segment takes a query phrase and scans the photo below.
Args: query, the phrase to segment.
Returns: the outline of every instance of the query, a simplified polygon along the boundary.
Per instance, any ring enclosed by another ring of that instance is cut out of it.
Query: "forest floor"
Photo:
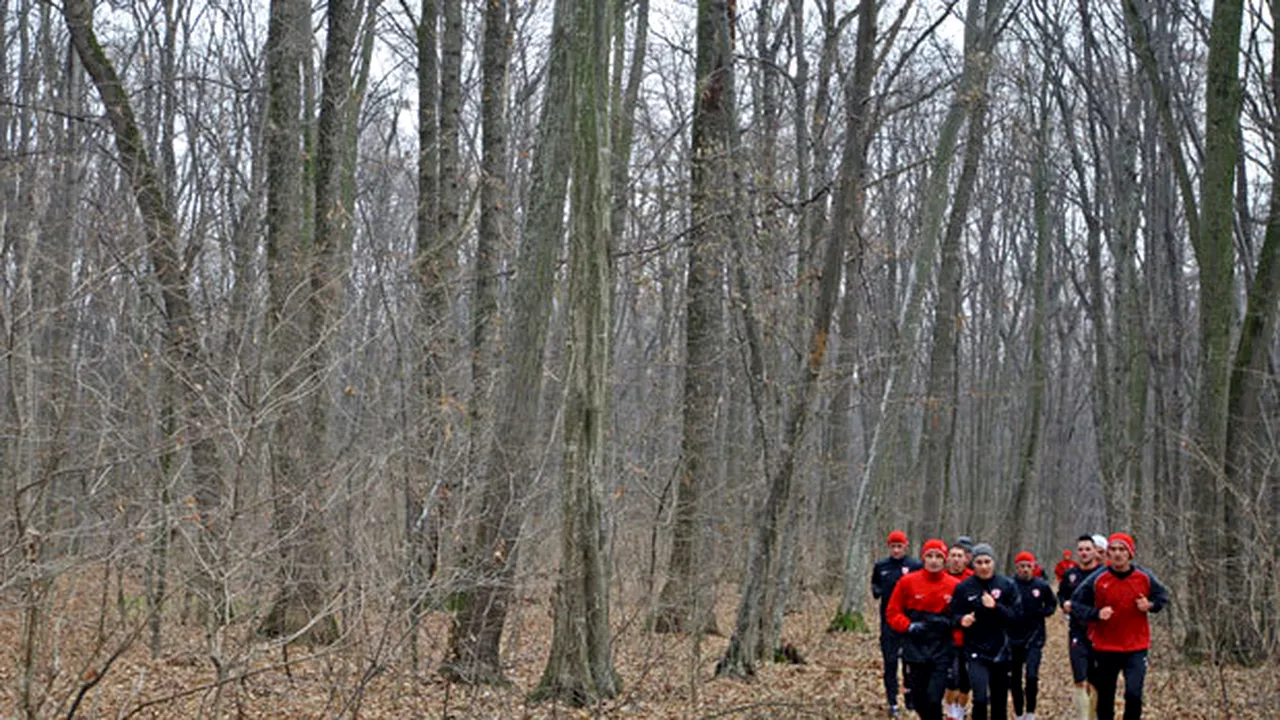
[[[419,669],[414,671],[402,630],[365,621],[350,629],[343,643],[325,651],[293,647],[285,656],[279,646],[231,634],[224,641],[224,680],[220,683],[201,628],[170,621],[165,629],[165,652],[153,660],[147,650],[146,631],[111,631],[104,628],[133,616],[135,630],[145,625],[142,612],[125,613],[89,581],[54,602],[31,697],[39,700],[36,717],[67,717],[78,695],[77,718],[331,718],[697,718],[868,718],[885,716],[876,633],[827,633],[837,599],[806,592],[786,620],[784,640],[802,652],[806,665],[765,664],[752,681],[713,679],[713,669],[727,643],[727,637],[659,635],[644,632],[640,609],[615,613],[615,664],[624,686],[619,697],[587,710],[545,704],[528,706],[524,699],[540,678],[550,642],[551,608],[545,599],[518,602],[503,642],[509,687],[466,687],[447,684],[434,672],[447,644],[446,616],[434,612],[423,626]],[[1228,718],[1239,720],[1280,718],[1280,666],[1243,669],[1185,665],[1177,658],[1168,633],[1158,623],[1146,692],[1147,718]],[[1040,719],[1071,718],[1071,681],[1066,655],[1065,618],[1050,619],[1050,639],[1041,673]],[[9,597],[0,606],[0,719],[20,716],[22,621]],[[735,610],[731,598],[723,598],[717,609],[719,629],[731,629]],[[119,657],[107,668],[106,659],[119,649]]]

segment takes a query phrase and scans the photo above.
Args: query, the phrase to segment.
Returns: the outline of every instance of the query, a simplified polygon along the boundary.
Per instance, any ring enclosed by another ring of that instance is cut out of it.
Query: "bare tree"
[[[608,540],[602,522],[604,475],[607,469],[611,351],[610,346],[612,277],[610,251],[609,115],[606,103],[610,4],[591,0],[575,0],[573,16],[572,91],[573,123],[573,196],[569,254],[567,394],[564,416],[565,454],[561,485],[561,564],[555,597],[554,626],[549,660],[535,697],[553,697],[583,706],[617,694],[620,683],[612,662],[612,632],[609,621],[610,578],[606,553]]]
[[[712,628],[710,584],[698,569],[700,527],[698,521],[699,496],[713,465],[723,326],[721,282],[724,243],[732,231],[734,220],[729,207],[732,175],[730,151],[734,142],[734,82],[732,36],[732,4],[719,0],[699,5],[697,28],[696,92],[694,102],[690,197],[691,238],[688,253],[683,429],[679,477],[676,495],[671,559],[654,624],[655,631],[700,631]]]
[[[498,656],[500,638],[512,595],[525,490],[538,471],[536,456],[538,402],[542,395],[543,359],[554,294],[556,260],[563,241],[565,200],[571,160],[572,67],[570,57],[573,6],[565,0],[557,1],[546,89],[532,173],[535,179],[519,255],[515,294],[521,301],[514,303],[499,393],[495,398],[495,435],[481,481],[475,543],[465,560],[468,574],[462,602],[450,635],[450,651],[441,672],[453,681],[471,683],[497,682],[503,678]]]

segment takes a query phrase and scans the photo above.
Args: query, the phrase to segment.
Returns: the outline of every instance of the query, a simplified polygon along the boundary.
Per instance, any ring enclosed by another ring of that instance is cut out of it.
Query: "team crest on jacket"
[[[945,594],[944,593],[943,598],[945,602],[950,603],[952,599],[952,595],[950,594]]]
[[[908,567],[904,566],[901,570],[903,575],[907,575],[910,571]]]
[[[991,594],[994,599],[999,599],[1002,593],[1001,589],[997,588],[991,591]]]
[[[1032,593],[1033,597],[1034,597],[1038,598],[1040,595],[1040,591],[1037,589],[1033,589]]]

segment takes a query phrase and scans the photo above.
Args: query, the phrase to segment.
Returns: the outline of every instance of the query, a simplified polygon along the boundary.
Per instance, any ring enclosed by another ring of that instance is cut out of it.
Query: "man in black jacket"
[[[988,705],[992,717],[1003,720],[1007,717],[1007,686],[1011,653],[1008,632],[1009,627],[1021,610],[1018,589],[1010,578],[995,573],[993,548],[989,544],[980,543],[974,546],[973,568],[975,574],[956,587],[951,604],[951,613],[963,629],[963,654],[966,662],[972,691],[974,720],[988,720]]]
[[[1058,600],[1064,613],[1070,616],[1068,635],[1069,639],[1069,657],[1075,686],[1076,720],[1092,720],[1097,697],[1088,681],[1091,646],[1086,623],[1072,616],[1072,595],[1085,581],[1088,577],[1102,566],[1101,562],[1106,548],[1106,538],[1100,535],[1082,534],[1077,541],[1076,554],[1077,566],[1066,570],[1058,588]]]
[[[1056,613],[1056,599],[1052,590],[1044,580],[1034,576],[1036,560],[1032,553],[1023,551],[1015,557],[1015,584],[1019,592],[1021,611],[1015,618],[1009,629],[1012,659],[1010,670],[1010,688],[1013,699],[1014,713],[1017,720],[1034,720],[1038,693],[1038,672],[1046,636],[1045,619]],[[1025,715],[1024,710],[1023,676],[1025,668]]]
[[[880,645],[883,663],[883,680],[891,718],[900,716],[897,701],[898,689],[898,667],[904,636],[890,628],[886,618],[886,609],[894,588],[900,579],[908,573],[922,568],[923,564],[919,559],[906,556],[908,544],[905,532],[896,529],[887,536],[889,556],[878,560],[874,566],[871,579],[872,594],[880,601]],[[905,677],[907,669],[904,663],[904,699],[907,710],[913,709],[909,683]]]

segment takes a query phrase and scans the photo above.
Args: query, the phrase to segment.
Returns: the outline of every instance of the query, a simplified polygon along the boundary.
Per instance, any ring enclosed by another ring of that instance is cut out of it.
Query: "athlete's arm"
[[[1149,612],[1159,612],[1167,605],[1169,598],[1167,589],[1156,577],[1153,573],[1143,568],[1142,571],[1148,576],[1150,585],[1150,593],[1148,597],[1150,604]]]
[[[1075,589],[1070,601],[1072,606],[1071,613],[1074,618],[1083,622],[1091,622],[1099,619],[1099,610],[1094,606],[1096,601],[1094,588],[1096,573],[1088,577],[1079,587]]]
[[[906,632],[911,623],[910,619],[906,614],[906,605],[910,576],[906,576],[895,585],[886,608],[886,619],[892,629],[898,632]]]
[[[1053,591],[1047,583],[1043,583],[1041,589],[1042,594],[1040,598],[1041,605],[1038,609],[1041,615],[1047,617],[1052,616],[1055,612],[1058,601]]]

